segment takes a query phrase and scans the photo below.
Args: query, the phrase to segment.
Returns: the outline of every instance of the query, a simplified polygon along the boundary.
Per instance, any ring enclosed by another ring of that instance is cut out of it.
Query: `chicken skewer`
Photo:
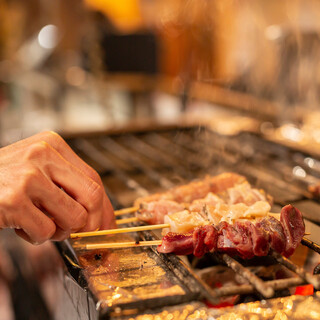
[[[215,193],[222,192],[229,188],[233,187],[233,186],[247,181],[244,177],[234,173],[224,173],[217,176],[208,176],[201,180],[192,182],[182,186],[178,186],[162,193],[158,193],[145,197],[138,198],[135,202],[133,207],[126,208],[115,211],[115,216],[120,216],[125,214],[134,213],[140,209],[142,209],[149,203],[155,204],[158,201],[163,204],[178,206],[180,209],[191,203],[195,200],[206,197],[210,193]],[[173,212],[178,211],[176,207],[172,208]]]
[[[174,188],[162,193],[155,194],[150,196],[137,199],[135,203],[134,209],[139,208],[136,215],[137,219],[129,218],[130,222],[139,221],[143,221],[150,224],[161,224],[166,222],[167,216],[186,210],[193,212],[193,215],[200,215],[205,216],[208,211],[212,211],[213,207],[218,207],[217,212],[223,210],[239,211],[243,205],[249,206],[253,205],[257,202],[261,202],[259,211],[264,204],[263,212],[270,211],[271,198],[262,191],[251,187],[245,178],[234,173],[225,173],[214,177],[207,176],[205,179]],[[117,219],[117,224],[121,224],[126,223],[126,219]],[[219,223],[216,216],[214,223]],[[235,207],[227,207],[231,205],[235,205]],[[214,218],[215,214],[210,219]]]
[[[237,255],[248,260],[254,256],[266,256],[272,248],[272,250],[287,257],[292,255],[303,237],[305,232],[305,228],[301,212],[290,204],[282,208],[280,215],[280,221],[270,216],[259,219],[255,222],[247,221],[237,221],[234,226],[224,221],[216,226],[212,225],[208,225],[197,227],[191,232],[182,234],[170,232],[160,240],[151,242],[147,241],[139,242],[87,244],[85,249],[110,248],[121,248],[129,246],[158,245],[158,251],[162,253],[173,253],[181,255],[193,254],[198,257],[202,256],[207,252],[216,252],[227,253],[231,255]]]

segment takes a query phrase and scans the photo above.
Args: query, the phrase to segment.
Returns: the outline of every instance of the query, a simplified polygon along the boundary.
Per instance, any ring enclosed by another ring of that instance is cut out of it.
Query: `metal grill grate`
[[[320,174],[317,166],[309,166],[306,159],[310,159],[305,155],[264,140],[252,134],[244,133],[234,137],[223,137],[205,128],[184,128],[186,129],[143,132],[137,133],[126,133],[115,135],[103,135],[92,137],[79,137],[73,138],[68,141],[78,154],[98,171],[102,177],[106,189],[115,207],[118,208],[130,206],[137,197],[167,189],[177,184],[186,183],[193,179],[201,178],[208,174],[216,174],[226,171],[234,171],[246,176],[251,183],[266,190],[274,199],[277,207],[288,203],[313,198],[307,189],[308,185],[318,183]],[[213,289],[195,275],[201,286],[205,288],[207,299],[214,301],[219,297],[238,294],[258,292],[264,297],[269,298],[274,296],[275,291],[308,283],[312,284],[317,289],[320,285],[320,278],[316,275],[312,275],[290,261],[278,255],[274,255],[274,260],[294,272],[294,276],[287,279],[264,281],[235,259],[225,254],[217,254],[216,258],[239,274],[250,283],[239,286],[232,286]],[[319,253],[319,246],[305,238],[303,244]],[[154,239],[155,235],[145,231],[142,236],[147,240]],[[317,202],[311,201],[316,206]]]

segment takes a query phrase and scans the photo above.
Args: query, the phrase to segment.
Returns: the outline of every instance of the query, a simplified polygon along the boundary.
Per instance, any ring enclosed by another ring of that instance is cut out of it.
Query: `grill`
[[[282,205],[292,203],[305,213],[305,217],[314,222],[320,222],[317,213],[320,207],[308,190],[309,186],[319,182],[320,174],[320,163],[308,155],[262,139],[259,135],[243,132],[236,136],[222,136],[205,127],[161,128],[132,132],[117,132],[113,133],[71,137],[67,141],[77,153],[89,164],[99,172],[107,192],[115,208],[129,207],[137,197],[143,196],[203,177],[207,174],[213,175],[227,171],[233,171],[245,175],[252,184],[265,190],[274,198],[274,210],[279,210]],[[113,250],[117,252],[122,251],[116,259],[120,265],[123,257],[129,255],[144,256],[153,267],[160,266],[170,284],[170,288],[176,288],[176,292],[167,294],[165,288],[154,285],[154,290],[159,290],[159,296],[146,295],[132,297],[132,291],[137,293],[142,281],[131,282],[129,287],[114,286],[104,287],[101,281],[95,281],[95,277],[101,276],[101,271],[91,265],[80,271],[77,265],[79,260],[86,263],[92,259],[94,253],[83,253],[80,248],[82,240],[60,244],[60,250],[73,276],[83,288],[89,287],[92,293],[91,300],[98,304],[100,316],[122,317],[126,314],[136,314],[148,309],[158,308],[198,300],[206,300],[213,304],[219,303],[221,297],[249,294],[256,294],[259,300],[281,295],[285,289],[311,283],[315,288],[319,288],[320,280],[319,275],[312,275],[310,266],[305,263],[306,268],[276,254],[253,263],[279,265],[291,276],[281,279],[264,279],[256,274],[247,262],[233,258],[225,254],[209,254],[207,258],[216,265],[225,265],[246,280],[241,284],[211,288],[199,272],[195,272],[195,265],[201,265],[201,261],[192,261],[191,265],[172,255],[162,255],[152,248],[140,248]],[[315,252],[320,253],[316,238],[318,226],[306,220],[306,230],[311,230],[311,235],[304,238],[302,242],[307,253],[307,260],[311,259],[314,267],[320,260]],[[144,232],[140,234],[127,235],[129,239],[155,240],[159,235],[152,232]],[[111,293],[116,288],[120,288],[122,297],[130,292],[131,299],[117,301]],[[125,271],[127,276],[142,266],[137,264],[131,268],[127,265],[115,270]],[[113,282],[120,284],[121,280]]]

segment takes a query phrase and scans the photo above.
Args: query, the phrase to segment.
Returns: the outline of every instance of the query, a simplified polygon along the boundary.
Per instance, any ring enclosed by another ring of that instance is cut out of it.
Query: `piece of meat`
[[[166,192],[157,194],[148,197],[136,199],[135,205],[139,204],[140,208],[137,213],[137,218],[150,224],[161,224],[168,215],[178,213],[186,209],[196,216],[194,220],[198,220],[197,213],[203,216],[204,219],[216,224],[222,220],[226,220],[230,223],[239,218],[262,216],[266,215],[270,210],[270,205],[267,201],[265,195],[258,190],[251,188],[250,184],[243,177],[233,173],[225,173],[214,177],[208,176],[203,180],[190,183],[186,185],[176,187],[171,189]],[[187,232],[188,230],[184,230],[182,225],[185,221],[178,221],[174,215],[172,224],[182,226],[179,230],[170,230],[176,232]],[[196,223],[193,228],[204,223]]]
[[[214,226],[210,225],[205,225],[207,226],[197,227],[193,232],[193,243],[194,249],[193,253],[196,257],[200,257],[204,255],[206,253],[210,251],[214,251],[217,247],[218,233]]]
[[[210,192],[215,193],[220,193],[226,190],[227,189],[232,187],[237,184],[243,183],[246,179],[245,177],[234,173],[231,173],[227,172],[214,177],[210,177],[209,181],[210,187]]]
[[[196,227],[194,231],[193,232],[193,255],[197,257],[202,257],[207,251],[207,249],[204,243],[204,240],[206,236],[206,231],[201,227]]]
[[[202,199],[206,197],[209,192],[216,194],[225,191],[225,190],[234,186],[239,183],[246,181],[246,178],[242,176],[235,173],[231,173],[227,172],[216,176],[206,176],[204,180],[199,181],[195,181],[185,185],[174,188],[168,191],[173,195],[173,199],[178,202],[182,202],[191,203],[197,199]]]
[[[255,256],[266,256],[269,252],[270,248],[288,257],[294,253],[304,234],[305,230],[301,212],[290,204],[282,208],[280,216],[280,222],[272,216],[269,216],[259,220],[255,223],[248,220],[238,220],[232,225],[224,221],[219,223],[216,227],[212,225],[206,225],[195,228],[194,231],[186,234],[168,233],[163,239],[162,245],[158,247],[158,251],[164,253],[188,254],[192,253],[199,258],[207,252],[212,251],[227,253],[231,255],[237,255],[245,259],[249,259]]]
[[[268,254],[270,247],[269,238],[269,234],[260,226],[256,224],[249,222],[248,227],[251,233],[252,246],[253,250],[253,254],[256,256],[265,256]]]
[[[208,250],[212,252],[212,251],[216,250],[217,246],[218,236],[218,232],[216,228],[214,226],[210,225],[208,225],[201,227],[205,230],[206,234],[206,235],[204,239],[204,243]]]
[[[164,217],[169,214],[181,211],[185,209],[185,205],[174,201],[161,199],[157,201],[146,202],[140,203],[140,208],[136,215],[138,219],[146,222],[150,224],[164,224]]]
[[[230,205],[222,203],[222,204],[218,203],[216,207],[206,206],[203,211],[207,214],[208,219],[215,223],[222,221],[227,221],[228,223],[232,223],[237,220],[243,218],[247,219],[254,217],[264,217],[269,213],[271,208],[268,202],[264,201],[258,201],[250,206],[244,205],[246,204],[240,203]]]
[[[269,240],[270,248],[274,250],[280,254],[284,251],[286,244],[286,237],[284,233],[283,228],[279,220],[278,220],[273,217],[269,216],[260,220],[257,224],[257,225],[265,230],[267,234]]]
[[[211,192],[209,192],[204,199],[197,199],[192,202],[188,209],[191,211],[201,212],[205,207],[209,205],[209,206],[214,207],[218,204],[224,203],[224,202],[220,197],[215,194],[214,194]]]
[[[236,184],[244,182],[246,179],[242,176],[235,173],[223,173],[216,176],[208,176],[203,179],[199,181],[195,181],[185,185],[175,187],[165,192],[154,194],[149,196],[136,199],[134,206],[138,206],[142,203],[147,202],[156,201],[161,199],[175,201],[179,203],[190,203],[195,200],[204,198],[209,192],[216,193],[222,192]]]
[[[231,255],[236,255],[238,252],[237,247],[237,243],[240,243],[239,239],[239,235],[235,228],[231,225],[226,222],[219,223],[218,228],[218,230],[217,251],[230,254]]]
[[[236,221],[235,225],[235,229],[237,233],[235,238],[232,240],[235,242],[238,253],[241,257],[245,259],[249,259],[253,257],[254,256],[252,238],[251,229],[252,223],[248,221]]]
[[[248,206],[250,206],[256,202],[259,201],[267,201],[267,199],[266,195],[264,191],[253,188],[251,186],[246,180],[244,183],[238,184],[231,188],[228,188],[226,192],[227,192],[227,203],[229,204],[233,204],[242,203]]]
[[[259,237],[255,236],[255,242],[253,245],[252,238],[252,234],[254,229],[254,225],[248,221],[238,221],[233,225],[229,224],[226,222],[222,222],[217,226],[219,237],[218,235],[217,247],[217,251],[227,253],[231,255],[238,255],[245,259],[253,258],[254,254],[253,247],[255,250],[259,255],[260,253],[256,247],[256,244],[259,245],[258,238]],[[257,233],[255,230],[255,234]]]
[[[288,257],[292,255],[299,244],[305,232],[305,227],[302,215],[298,209],[293,206],[289,204],[282,208],[280,217],[280,221],[282,225],[286,238],[286,242],[285,249],[283,253],[284,257]]]
[[[194,250],[193,239],[193,233],[181,234],[180,234],[169,232],[167,235],[162,238],[162,244],[158,246],[157,251],[163,253],[174,253],[178,255],[185,255],[192,254]]]
[[[197,212],[191,212],[187,210],[182,210],[184,211],[181,211],[166,215],[164,218],[164,223],[170,225],[170,229],[168,228],[170,230],[164,229],[162,234],[165,234],[170,231],[172,232],[181,233],[186,233],[192,231],[195,227],[200,226],[202,226],[211,222],[205,218],[207,217]]]

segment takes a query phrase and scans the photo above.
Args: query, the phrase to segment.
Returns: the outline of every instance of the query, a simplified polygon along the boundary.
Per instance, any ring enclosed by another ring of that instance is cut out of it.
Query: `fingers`
[[[48,143],[63,159],[69,163],[66,168],[71,168],[73,176],[76,175],[73,180],[72,177],[68,178],[65,175],[61,170],[56,170],[55,174],[50,176],[56,183],[62,187],[77,201],[86,208],[89,214],[86,226],[80,231],[88,231],[95,230],[98,228],[103,229],[113,227],[115,226],[113,210],[109,200],[104,192],[103,185],[99,176],[96,171],[95,171],[79,158],[62,138],[54,132],[43,132],[35,137],[31,137],[29,143],[33,143],[38,139],[42,139]],[[101,186],[100,188],[93,184],[87,177],[89,177]],[[98,195],[90,196],[90,190]],[[82,191],[79,192],[79,188],[85,189]],[[84,181],[89,180],[89,185]],[[74,182],[78,179],[78,183]],[[101,202],[101,197],[104,200]],[[96,192],[95,189],[99,189]],[[58,169],[59,166],[55,167]],[[95,204],[99,203],[98,206]]]
[[[117,228],[116,222],[115,220],[114,211],[109,199],[105,194],[105,197],[103,205],[103,211],[101,224],[100,228],[101,230],[108,229],[113,229]]]
[[[112,228],[116,226],[112,207],[109,200],[104,191],[103,185],[97,172],[80,159],[60,136],[52,132],[44,132],[20,141],[6,149],[2,153],[2,158],[6,157],[9,164],[13,162],[9,159],[14,154],[14,159],[21,159],[21,164],[32,164],[35,169],[36,176],[32,185],[27,184],[25,189],[36,208],[45,218],[49,220],[48,224],[55,226],[55,230],[51,230],[51,239],[58,240],[62,240],[69,236],[69,232],[84,231],[90,231],[98,229]],[[27,225],[28,228],[16,232],[30,242],[41,242],[43,239],[43,235],[36,239],[35,235],[32,231],[32,225]],[[39,170],[43,176],[40,178]]]
[[[26,213],[27,214],[20,214],[18,218],[20,222],[16,223],[21,229],[15,230],[17,234],[26,240],[34,244],[40,244],[52,237],[56,230],[56,226],[54,222],[41,211],[32,204],[30,202],[30,205]]]
[[[56,227],[56,231],[53,236],[52,236],[50,240],[57,241],[61,241],[67,239],[70,235],[70,231],[68,232],[64,230],[57,226]]]
[[[54,148],[63,158],[82,171],[88,176],[96,182],[101,185],[102,185],[101,179],[97,172],[82,160],[72,149],[64,140],[61,136],[56,133],[52,131],[46,131],[25,139],[25,143],[32,144],[36,142],[43,141],[47,142],[50,146]]]
[[[88,216],[88,212],[81,204],[76,201],[65,192],[50,181],[44,177],[42,185],[42,188],[37,188],[36,185],[33,189],[31,197],[36,206],[46,213],[51,217],[52,217],[57,226],[61,228],[67,236],[70,232],[74,232],[82,228],[86,225]]]
[[[48,144],[44,142],[35,144],[26,156],[28,160],[34,163],[42,163],[41,167],[47,177],[56,185],[63,188],[64,191],[58,190],[58,187],[54,190],[51,185],[45,188],[38,189],[38,194],[33,193],[29,195],[34,199],[32,200],[40,201],[41,206],[45,208],[63,230],[70,229],[70,222],[74,224],[72,230],[76,231],[85,225],[83,223],[86,219],[85,231],[95,230],[101,226],[103,203],[105,195],[103,188],[96,182],[66,160],[53,148]],[[32,190],[37,189],[33,185]]]
[[[45,143],[41,143],[33,153],[37,153],[40,150],[45,150],[45,158],[50,161],[45,166],[38,166],[33,163],[33,155],[29,155],[30,163],[24,166],[21,172],[20,182],[16,184],[16,194],[18,189],[20,190],[20,196],[16,197],[16,201],[20,201],[30,199],[33,204],[45,214],[52,218],[55,224],[64,231],[65,235],[68,236],[70,232],[74,232],[84,227],[87,221],[89,211],[73,198],[57,186],[49,176],[52,170],[52,165],[54,169],[59,162],[61,162],[60,166],[65,170],[66,165],[64,160],[60,157],[55,150]],[[37,161],[43,161],[43,155],[37,155]],[[87,177],[87,179],[89,184],[97,184]],[[74,176],[73,170],[67,170],[68,173]],[[82,172],[79,172],[80,178],[85,179]],[[65,179],[69,179],[68,175],[64,174]],[[83,193],[86,191],[81,189],[78,191]],[[76,181],[77,187],[80,181]],[[88,198],[90,199],[90,194]]]

